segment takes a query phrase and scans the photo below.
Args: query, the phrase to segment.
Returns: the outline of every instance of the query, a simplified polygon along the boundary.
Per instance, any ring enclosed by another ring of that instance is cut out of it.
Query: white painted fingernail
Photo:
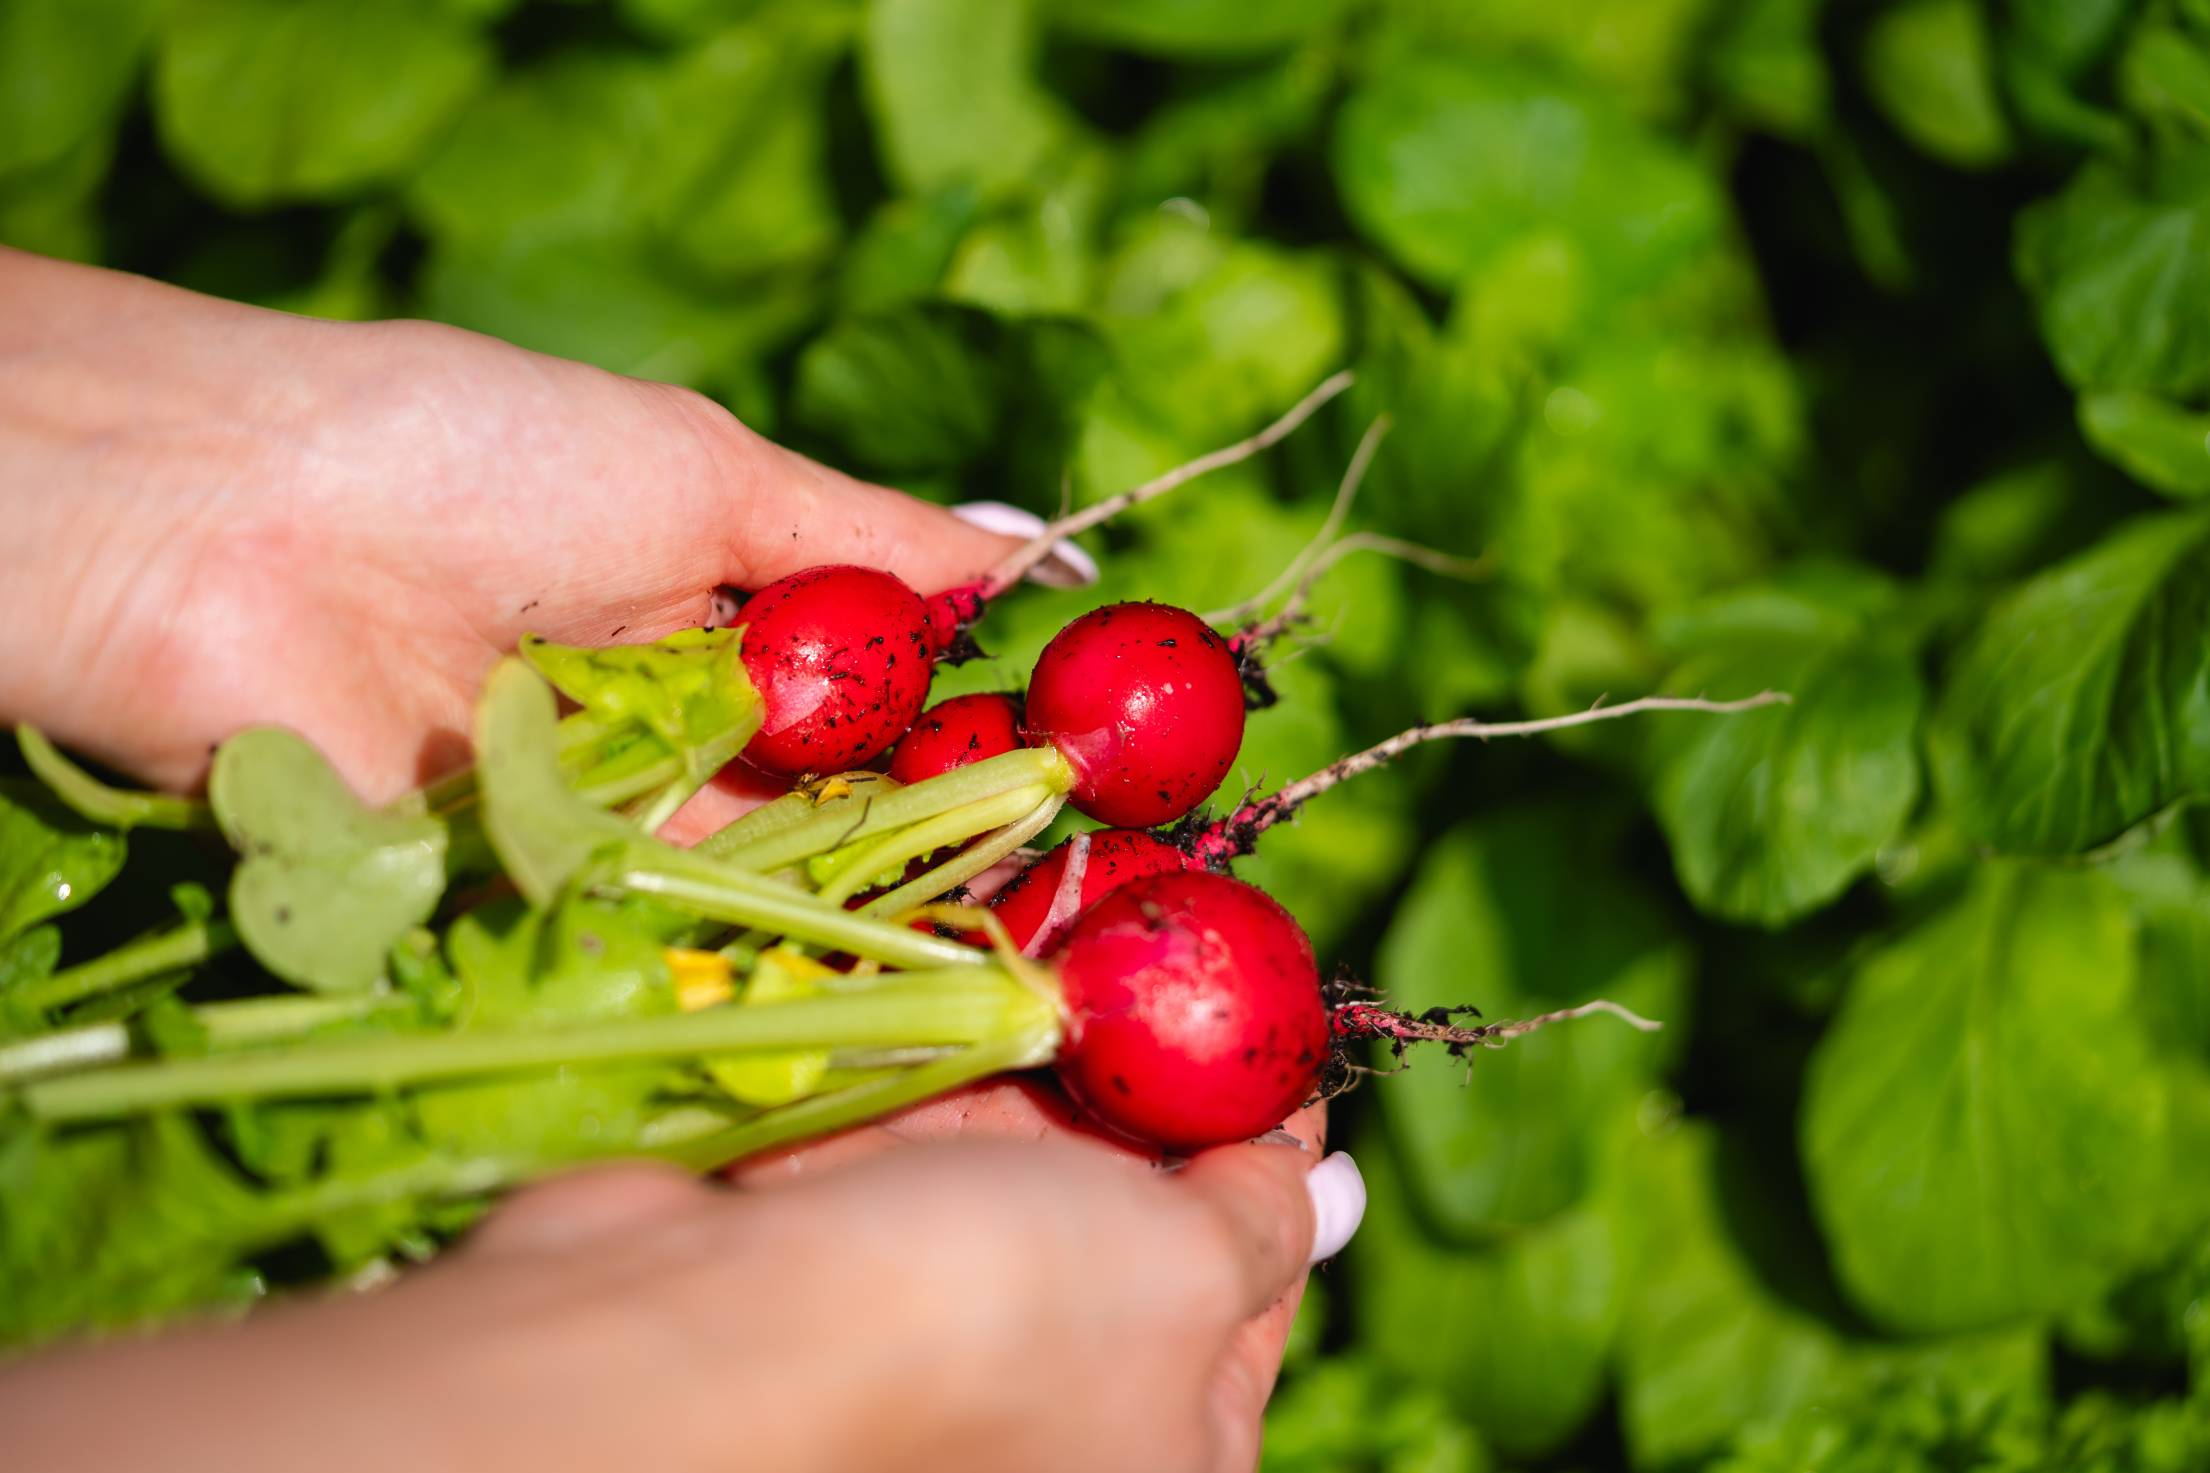
[[[1361,1174],[1350,1154],[1338,1151],[1323,1158],[1306,1176],[1306,1185],[1314,1210],[1316,1229],[1309,1262],[1316,1264],[1342,1251],[1360,1225],[1368,1198]]]
[[[955,517],[984,531],[1031,540],[1046,531],[1046,521],[1026,509],[1003,502],[983,500],[957,504],[949,509]],[[1028,573],[1028,580],[1045,587],[1066,588],[1088,586],[1098,582],[1099,568],[1091,556],[1071,541],[1062,541]]]

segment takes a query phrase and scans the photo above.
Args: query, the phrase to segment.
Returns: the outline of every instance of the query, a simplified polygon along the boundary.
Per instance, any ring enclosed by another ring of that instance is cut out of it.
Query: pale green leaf
[[[2088,849],[2179,798],[2210,789],[2210,516],[2192,512],[2137,519],[2085,552],[2027,582],[1993,607],[1949,665],[1945,688],[1928,733],[1933,770],[1941,794],[1965,832],[2006,852],[2059,853]]]
[[[2088,1299],[2140,1261],[2162,1192],[2167,1095],[2136,1014],[2134,936],[2123,904],[2099,877],[2001,864],[1984,869],[1962,901],[1868,958],[1811,1060],[1800,1126],[1806,1176],[1841,1279],[1856,1303],[1886,1326],[1919,1332],[1969,1329],[2058,1312]]]

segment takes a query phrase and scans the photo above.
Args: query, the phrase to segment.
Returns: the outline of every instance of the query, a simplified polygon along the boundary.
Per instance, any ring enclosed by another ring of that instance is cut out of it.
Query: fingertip
[[[983,530],[1029,542],[1043,535],[1049,526],[1044,519],[1026,509],[1003,502],[983,500],[957,504],[949,508],[953,516]],[[1027,581],[1049,588],[1067,589],[1091,586],[1099,582],[1100,570],[1094,558],[1076,543],[1067,540],[1054,543],[1050,552],[1026,574]]]
[[[1314,1264],[1334,1256],[1346,1246],[1361,1223],[1367,1202],[1367,1190],[1355,1161],[1347,1152],[1337,1151],[1320,1160],[1306,1176],[1305,1187],[1312,1204],[1315,1226],[1309,1262]]]

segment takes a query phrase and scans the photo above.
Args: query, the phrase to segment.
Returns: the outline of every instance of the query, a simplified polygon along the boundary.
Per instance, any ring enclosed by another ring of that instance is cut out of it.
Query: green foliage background
[[[1364,424],[1394,416],[1359,521],[1491,564],[1473,585],[1355,559],[1329,581],[1278,708],[1255,719],[1239,782],[1292,776],[1421,717],[1574,709],[1605,693],[1793,691],[1794,705],[1730,721],[1668,716],[1544,743],[1432,752],[1317,805],[1251,866],[1338,956],[1411,1006],[1471,1000],[1497,1016],[1605,994],[1671,1020],[1654,1040],[1597,1021],[1368,1088],[1340,1114],[1375,1190],[1365,1235],[1320,1282],[1274,1416],[1270,1469],[2186,1470],[2210,1465],[2210,826],[2188,808],[2210,775],[2210,5],[2200,0],[1275,0],[618,0],[0,0],[0,239],[301,312],[431,316],[627,372],[692,383],[812,454],[929,496],[1086,501],[1247,432],[1340,364],[1362,370],[1357,390],[1267,463],[1220,475],[1113,530],[1097,591],[1022,597],[985,626],[999,660],[963,668],[946,689],[1011,684],[1050,630],[1087,602],[1144,594],[1214,608],[1256,590],[1310,534]]]

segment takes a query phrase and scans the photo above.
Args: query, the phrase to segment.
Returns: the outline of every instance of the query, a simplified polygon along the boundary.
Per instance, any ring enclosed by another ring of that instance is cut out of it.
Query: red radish
[[[763,704],[763,722],[743,755],[758,768],[783,776],[840,771],[872,760],[905,732],[925,702],[938,645],[921,597],[894,575],[862,567],[834,565],[805,569],[770,584],[744,604],[742,659]]]
[[[1182,848],[1145,830],[1107,829],[1080,836],[1086,839],[1085,864],[1070,908],[1072,912],[1053,925],[1052,916],[1069,863],[1073,840],[1055,846],[1005,886],[990,900],[990,906],[1005,926],[1014,945],[1030,955],[1050,948],[1065,925],[1113,890],[1150,875],[1202,868]]]
[[[1332,1033],[1310,942],[1289,914],[1260,890],[1223,875],[1187,873],[1153,875],[1117,890],[1082,916],[1053,957],[1069,1016],[1055,1067],[1067,1090],[1102,1122],[1123,1134],[1181,1152],[1258,1136],[1279,1123],[1314,1094],[1329,1056]]]
[[[1223,638],[1192,613],[1167,605],[1145,602],[1108,605],[1077,618],[1056,635],[1037,660],[1028,692],[1027,722],[1031,743],[1055,745],[1075,773],[1071,801],[1078,810],[1105,823],[1133,828],[1169,822],[1192,809],[1225,778],[1241,745],[1245,712],[1238,664]]]
[[[914,783],[1024,746],[1021,703],[1017,697],[1002,693],[979,693],[951,698],[925,710],[892,752],[887,775],[901,783]]]

